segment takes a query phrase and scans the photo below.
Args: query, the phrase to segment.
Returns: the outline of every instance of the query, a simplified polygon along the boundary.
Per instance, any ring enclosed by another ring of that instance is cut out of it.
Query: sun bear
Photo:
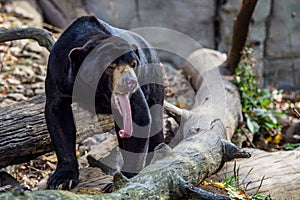
[[[159,59],[155,50],[139,35],[130,31],[114,27],[93,16],[84,16],[76,20],[63,32],[54,45],[49,56],[45,87],[46,95],[45,115],[47,125],[58,160],[56,171],[50,176],[46,188],[53,189],[72,189],[78,182],[78,165],[75,153],[76,129],[73,113],[71,107],[72,102],[76,102],[92,112],[103,114],[113,114],[115,119],[115,128],[124,162],[122,169],[122,173],[129,178],[134,176],[151,161],[154,148],[163,141],[162,127],[164,91],[163,76]]]

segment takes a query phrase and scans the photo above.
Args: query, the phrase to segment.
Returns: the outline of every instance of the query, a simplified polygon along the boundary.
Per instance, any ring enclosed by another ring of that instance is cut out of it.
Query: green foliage
[[[224,181],[223,179],[222,183],[225,187],[227,191],[229,196],[232,198],[240,199],[238,194],[239,188],[239,178],[238,173],[239,167],[236,172],[235,168],[236,169],[235,167],[234,172],[231,176],[227,177],[226,173],[225,175],[224,173]]]
[[[290,144],[292,143],[289,143],[285,144],[285,145],[284,149],[287,150],[293,150],[299,147],[300,147],[300,143],[296,143]]]
[[[255,194],[251,196],[251,199],[254,200],[270,200],[271,199],[270,195],[259,194]]]
[[[233,174],[232,175],[228,177],[226,173],[224,175],[224,179],[222,182],[227,191],[229,196],[233,199],[248,199],[250,198],[246,195],[247,187],[253,182],[247,182],[245,181],[252,171],[253,169],[252,167],[247,173],[243,180],[240,180],[239,172],[240,168],[236,166],[236,161],[234,164]],[[270,196],[271,195],[266,195],[259,193],[259,190],[261,186],[264,179],[264,177],[262,177],[260,185],[257,190],[256,193],[251,196],[251,199],[260,200],[267,200],[271,199]]]
[[[250,132],[254,134],[255,133],[265,134],[268,133],[274,135],[281,131],[281,122],[276,117],[282,115],[282,112],[276,111],[273,110],[272,106],[274,103],[273,95],[277,95],[273,93],[268,89],[261,89],[256,79],[256,75],[253,71],[253,62],[250,57],[251,52],[246,52],[243,56],[239,65],[235,72],[236,76],[233,82],[238,88],[241,96],[242,111],[246,119],[246,125]],[[282,93],[280,90],[277,94]]]
[[[235,170],[234,171],[233,175],[229,176],[228,178],[226,174],[223,175],[225,176],[223,181],[222,182],[222,183],[225,187],[229,196],[232,198],[237,199],[241,199],[238,194],[239,188],[239,178]]]

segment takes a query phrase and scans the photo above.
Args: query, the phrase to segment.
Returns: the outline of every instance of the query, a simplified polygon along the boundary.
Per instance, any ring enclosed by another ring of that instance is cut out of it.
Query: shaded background
[[[15,0],[6,2],[11,4],[11,9],[20,12],[30,9],[36,10],[40,13],[42,17],[34,16],[36,22],[42,23],[43,18],[48,23],[60,28],[64,28],[76,18],[83,15],[93,14],[115,26],[121,27],[127,29],[152,26],[168,28],[179,31],[191,37],[196,40],[203,46],[209,48],[216,49],[222,52],[227,52],[232,34],[232,25],[241,2],[240,0],[162,0],[153,0],[149,1],[143,0],[71,0],[67,1],[55,0],[27,0],[21,1]],[[253,17],[248,40],[248,45],[254,47],[257,60],[257,72],[262,78],[262,84],[265,86],[270,86],[278,88],[298,90],[300,87],[300,80],[297,78],[300,74],[300,2],[296,0],[259,0],[255,10]],[[174,65],[181,65],[175,61]],[[158,39],[158,41],[163,40],[163,38]]]

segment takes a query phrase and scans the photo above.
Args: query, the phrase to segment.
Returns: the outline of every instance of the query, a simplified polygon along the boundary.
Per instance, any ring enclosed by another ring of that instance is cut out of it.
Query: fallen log
[[[49,133],[46,126],[44,114],[45,99],[45,95],[39,95],[26,101],[24,101],[2,108],[1,107],[0,118],[0,168],[29,161],[37,157],[53,150]],[[73,107],[76,116],[77,128],[77,143],[81,142],[85,139],[97,133],[101,133],[106,132],[114,128],[114,121],[111,115],[99,115],[94,117],[86,111],[75,105]]]
[[[257,193],[264,194],[269,194],[272,199],[289,199],[291,200],[300,198],[300,186],[299,182],[300,178],[300,168],[298,167],[300,164],[300,160],[299,158],[300,154],[299,150],[288,151],[268,152],[262,150],[256,149],[246,149],[246,151],[251,153],[251,158],[247,159],[237,159],[236,164],[236,168],[238,168],[239,184],[241,188],[246,190],[247,194],[252,195]],[[229,162],[224,165],[221,171],[214,176],[210,177],[210,179],[215,181],[220,180],[220,177],[224,177],[225,173],[228,177],[233,176],[234,162]]]
[[[221,139],[220,132],[223,124],[219,121],[215,121],[212,129],[198,131],[192,130],[186,138],[172,150],[167,145],[162,145],[158,147],[153,160],[151,164],[140,172],[137,176],[129,180],[124,177],[119,173],[114,176],[114,184],[116,189],[114,193],[99,195],[77,195],[64,191],[44,191],[17,193],[19,192],[13,192],[0,195],[0,198],[19,199],[17,198],[30,199],[76,199],[107,199],[161,199],[193,197],[199,199],[203,198],[208,195],[206,199],[230,199],[202,191],[198,192],[193,186],[198,184],[206,178],[217,171],[220,167],[221,163],[235,157],[249,157],[249,154],[243,151],[240,151],[232,146],[226,141]]]

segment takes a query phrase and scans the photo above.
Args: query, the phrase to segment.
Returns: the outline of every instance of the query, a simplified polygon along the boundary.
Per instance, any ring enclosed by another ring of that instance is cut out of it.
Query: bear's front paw
[[[52,174],[48,180],[47,185],[47,189],[62,190],[69,190],[75,187],[78,183],[78,179],[79,173],[77,169],[76,170],[72,169],[58,168],[60,169],[56,169],[56,171]]]

